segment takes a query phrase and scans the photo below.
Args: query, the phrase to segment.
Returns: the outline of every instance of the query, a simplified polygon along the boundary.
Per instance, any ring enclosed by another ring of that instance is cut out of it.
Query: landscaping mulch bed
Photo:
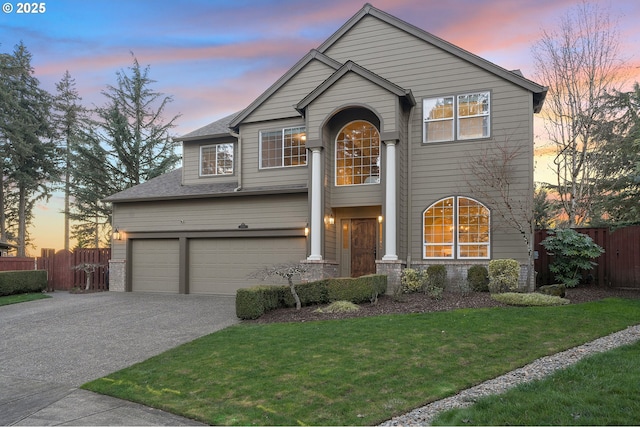
[[[440,299],[435,300],[423,293],[408,294],[402,296],[402,300],[398,301],[391,296],[387,295],[380,297],[375,304],[368,303],[360,304],[360,311],[345,313],[317,313],[318,306],[302,307],[299,311],[294,308],[287,308],[271,311],[264,314],[259,319],[244,321],[250,323],[301,322],[319,320],[338,319],[381,315],[386,314],[417,313],[443,311],[465,308],[476,308],[506,306],[492,299],[489,293],[483,292],[473,292],[466,294],[445,291]],[[567,289],[565,298],[569,299],[572,304],[598,300],[610,297],[618,297],[640,299],[640,289],[629,290],[586,286]]]

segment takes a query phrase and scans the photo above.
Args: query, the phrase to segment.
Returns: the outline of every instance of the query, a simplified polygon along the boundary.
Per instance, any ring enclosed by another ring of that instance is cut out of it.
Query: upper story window
[[[473,199],[460,196],[455,196],[442,199],[427,208],[423,214],[423,243],[424,247],[423,258],[457,259],[488,259],[490,255],[490,210],[481,203]]]
[[[483,138],[490,137],[490,94],[489,91],[435,98],[428,98],[423,100],[424,127],[423,132],[423,142],[435,142]]]
[[[380,140],[379,133],[375,126],[365,121],[354,121],[345,126],[339,133],[336,140],[335,161],[335,182],[336,186],[348,185],[371,184],[379,183],[380,169]]]
[[[260,168],[274,168],[279,167],[302,166],[307,164],[305,143],[306,141],[306,132],[305,127],[295,127],[272,131],[264,131],[260,133]]]
[[[224,144],[220,144],[204,146],[200,146],[200,176],[205,176],[228,175],[233,174],[234,162],[234,143],[226,143]]]

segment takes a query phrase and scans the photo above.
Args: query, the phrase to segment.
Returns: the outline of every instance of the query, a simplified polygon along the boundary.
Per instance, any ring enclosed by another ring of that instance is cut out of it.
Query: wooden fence
[[[90,289],[95,290],[108,290],[108,262],[110,258],[110,248],[76,249],[73,252],[64,250],[42,249],[41,255],[38,259],[38,268],[48,270],[48,281],[50,289],[61,290],[69,290],[75,287],[84,289],[86,285],[87,274],[90,274]],[[98,266],[94,271],[88,273],[77,268],[82,264],[92,264]]]
[[[604,287],[640,289],[640,226],[632,226],[612,230],[605,228],[575,228],[578,232],[590,236],[599,245],[606,251],[594,261],[598,264],[591,270],[583,273],[582,282]],[[537,230],[535,234],[535,245],[534,249],[538,255],[535,264],[538,285],[552,284],[554,280],[553,275],[548,268],[552,258],[541,243],[548,235],[547,230]]]
[[[7,257],[0,257],[0,271],[25,270],[34,270],[37,266],[35,258],[25,257],[13,257],[9,256]]]
[[[57,251],[53,249],[42,249],[40,257],[34,258],[0,257],[0,271],[41,269],[48,271],[48,290],[69,290],[75,287],[84,289],[86,285],[87,272],[75,268],[82,264],[91,264],[99,266],[96,270],[90,273],[91,290],[108,290],[108,262],[110,258],[110,249],[106,248],[92,249],[76,249],[72,252],[63,250]]]

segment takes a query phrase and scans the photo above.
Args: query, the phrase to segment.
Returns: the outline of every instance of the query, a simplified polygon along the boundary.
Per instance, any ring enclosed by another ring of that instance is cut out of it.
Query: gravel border
[[[437,401],[416,409],[404,415],[393,418],[380,425],[385,426],[428,426],[438,413],[449,409],[469,407],[478,399],[485,396],[502,393],[519,384],[541,379],[559,370],[574,364],[586,356],[607,351],[625,345],[634,343],[640,340],[640,325],[635,325],[623,330],[556,354],[538,359],[523,367],[463,391],[454,396]]]

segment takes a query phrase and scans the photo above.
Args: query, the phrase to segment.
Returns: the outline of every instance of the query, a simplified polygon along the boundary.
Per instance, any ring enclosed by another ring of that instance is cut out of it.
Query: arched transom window
[[[457,258],[462,259],[477,258],[488,259],[490,255],[490,210],[481,203],[473,199],[460,196],[452,196],[438,201],[427,208],[423,215],[423,242],[424,246],[423,259],[431,258],[450,259]]]
[[[335,183],[338,186],[348,185],[375,184],[379,183],[380,169],[380,140],[379,133],[375,126],[365,121],[354,121],[345,126],[339,133],[336,140]]]

